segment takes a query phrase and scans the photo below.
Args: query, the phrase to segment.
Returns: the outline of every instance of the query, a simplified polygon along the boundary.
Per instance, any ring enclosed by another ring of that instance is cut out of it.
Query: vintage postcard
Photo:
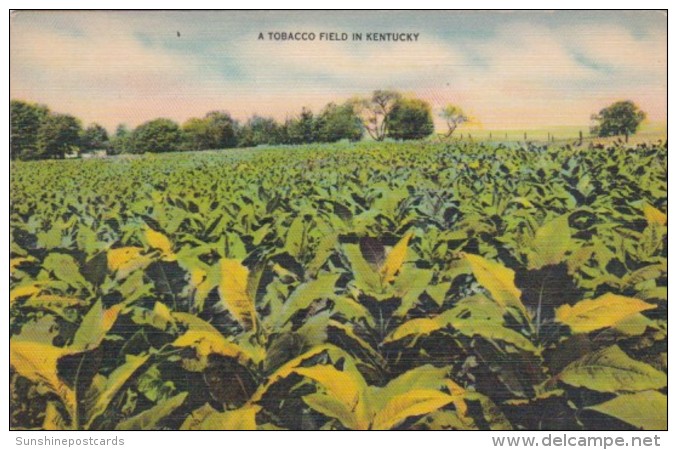
[[[10,12],[10,135],[9,429],[23,430],[667,430],[667,11],[608,11],[51,11]]]

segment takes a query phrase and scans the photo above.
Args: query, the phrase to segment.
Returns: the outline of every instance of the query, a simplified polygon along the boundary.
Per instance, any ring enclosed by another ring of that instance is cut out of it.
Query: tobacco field
[[[10,428],[29,429],[409,430],[602,430],[667,429],[667,143],[587,147],[476,143],[374,142],[58,161],[10,162]]]

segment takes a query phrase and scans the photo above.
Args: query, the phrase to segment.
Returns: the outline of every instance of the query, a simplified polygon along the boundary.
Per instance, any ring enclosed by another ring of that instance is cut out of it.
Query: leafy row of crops
[[[11,164],[10,267],[11,426],[15,428],[86,429],[665,429],[667,418],[667,144],[591,149],[419,143],[358,144],[73,161]]]

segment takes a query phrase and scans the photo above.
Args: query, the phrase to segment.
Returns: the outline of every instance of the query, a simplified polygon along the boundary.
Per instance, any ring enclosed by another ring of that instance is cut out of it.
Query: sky
[[[242,11],[64,11],[15,11],[10,20],[10,98],[46,104],[54,111],[76,115],[86,124],[96,121],[112,131],[120,122],[132,127],[161,116],[181,122],[214,110],[225,110],[242,121],[255,114],[285,119],[308,107],[317,112],[328,102],[338,103],[355,96],[368,96],[374,89],[394,89],[429,101],[436,115],[449,102],[460,106],[473,118],[474,126],[489,129],[532,129],[553,126],[590,126],[590,115],[617,100],[633,99],[647,114],[649,122],[666,122],[667,109],[667,15],[659,11],[424,11],[411,12],[357,11],[344,12]],[[367,42],[367,33],[419,33],[416,42]],[[269,32],[315,32],[315,41],[269,40]],[[348,33],[348,41],[320,40],[320,33]],[[362,33],[363,41],[352,41],[352,33]]]

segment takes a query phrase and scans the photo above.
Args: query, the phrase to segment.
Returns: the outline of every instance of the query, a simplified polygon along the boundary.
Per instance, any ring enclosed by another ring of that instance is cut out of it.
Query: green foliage
[[[640,123],[645,119],[646,115],[636,104],[628,100],[616,102],[600,111],[591,118],[599,124],[591,128],[591,133],[602,137],[611,136],[625,136],[627,142],[629,135],[635,133]]]
[[[212,111],[203,118],[190,118],[182,127],[185,138],[185,148],[188,150],[199,150],[229,148],[237,145],[236,131],[237,127],[237,123],[228,113],[220,111]]]
[[[667,355],[667,145],[616,145],[597,152],[576,148],[417,142],[373,142],[295,147],[142,156],[107,160],[10,162],[10,388],[12,428],[65,429],[662,429],[666,427]]]
[[[90,125],[82,132],[81,141],[81,152],[89,152],[97,150],[107,150],[109,145],[109,139],[107,131],[100,125],[95,123]]]
[[[10,100],[10,159],[35,159],[38,154],[38,132],[42,123],[49,114],[49,110],[44,106],[30,103],[18,100]]]
[[[285,132],[282,126],[276,122],[273,118],[256,116],[249,118],[245,124],[238,128],[237,134],[238,146],[243,147],[254,147],[262,145],[275,145],[284,143],[284,136]]]
[[[161,118],[150,121],[138,126],[132,133],[133,153],[162,153],[179,151],[183,136],[181,129],[176,123],[168,119]]]
[[[319,142],[335,142],[344,139],[352,141],[357,141],[362,138],[363,130],[360,119],[355,113],[351,104],[347,103],[340,105],[330,103],[322,110],[317,119],[319,123],[318,138]]]
[[[66,154],[76,150],[80,144],[81,125],[79,120],[72,116],[64,114],[51,114],[42,121],[37,134],[37,155],[39,159],[50,158],[64,158]]]
[[[288,120],[285,123],[285,143],[297,145],[300,144],[318,142],[318,124],[312,111],[307,108],[303,108],[299,116]]]
[[[429,104],[423,100],[418,99],[401,98],[393,106],[388,115],[388,127],[387,136],[394,139],[400,139],[407,140],[424,138],[433,133],[434,129],[432,118],[431,108]]]
[[[460,107],[452,104],[448,104],[441,111],[440,115],[445,121],[447,125],[448,130],[445,136],[450,137],[456,129],[456,128],[469,120],[468,116],[466,115]]]

